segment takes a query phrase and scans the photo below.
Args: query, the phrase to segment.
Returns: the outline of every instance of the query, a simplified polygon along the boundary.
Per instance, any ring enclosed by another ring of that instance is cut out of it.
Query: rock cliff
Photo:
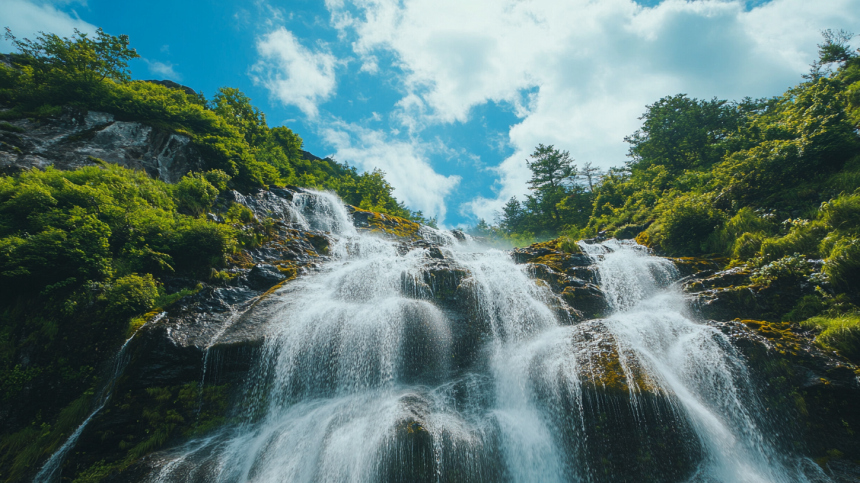
[[[162,453],[149,451],[175,445],[229,421],[231,408],[242,398],[248,371],[260,356],[267,325],[274,319],[269,294],[289,294],[291,281],[323,269],[330,258],[331,235],[297,225],[283,206],[303,190],[289,187],[245,195],[230,191],[225,198],[249,207],[257,217],[275,219],[276,237],[259,247],[235,255],[224,279],[202,283],[195,294],[181,299],[142,328],[129,347],[129,363],[112,399],[84,433],[62,469],[65,476],[102,469],[108,481],[136,481],[160,466]],[[860,414],[852,409],[860,394],[856,366],[836,355],[817,349],[811,335],[794,326],[747,320],[749,305],[735,306],[721,301],[718,287],[736,284],[743,274],[717,271],[718,263],[705,260],[678,260],[684,290],[690,293],[691,307],[710,317],[707,323],[728,335],[751,363],[752,378],[762,389],[763,404],[774,414],[791,414],[793,419],[785,433],[837,481],[851,481],[857,474],[856,460],[860,448],[852,432],[860,426]],[[578,364],[589,377],[583,383],[583,407],[590,430],[589,459],[604,462],[613,474],[635,478],[648,468],[647,460],[630,465],[624,457],[637,448],[651,447],[653,458],[676,460],[678,477],[692,471],[696,458],[689,448],[696,440],[691,428],[664,424],[674,411],[671,402],[632,367],[622,368],[620,356],[600,317],[608,308],[589,256],[579,253],[566,253],[550,242],[512,251],[515,262],[528,265],[534,279],[558,296],[555,310],[567,324],[577,324]],[[451,258],[443,235],[395,217],[352,209],[356,227],[399,242],[401,254],[422,249],[424,259],[419,277],[404,277],[402,291],[418,298],[432,299],[454,323],[452,364],[465,370],[475,363],[490,328],[478,325],[469,271]],[[404,427],[404,444],[421,447],[422,422],[418,416]],[[426,334],[410,335],[404,345],[416,360],[422,360],[420,343],[410,345],[410,336],[419,342]],[[428,377],[433,368],[420,366],[403,370],[417,378]],[[169,284],[175,291],[196,282],[176,280]],[[612,418],[605,417],[607,407],[612,407]]]
[[[168,182],[177,182],[186,172],[201,170],[205,164],[197,151],[193,148],[189,137],[165,131],[142,123],[119,121],[111,114],[93,111],[84,112],[71,108],[64,108],[62,114],[43,120],[20,119],[0,126],[0,169],[6,172],[34,168],[44,169],[49,166],[66,170],[96,164],[101,160],[134,169],[144,171],[152,177]]]

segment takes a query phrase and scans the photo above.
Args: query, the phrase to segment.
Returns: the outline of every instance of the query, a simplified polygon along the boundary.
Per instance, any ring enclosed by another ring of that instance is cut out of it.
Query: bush
[[[842,230],[848,229],[852,230],[856,230],[860,229],[860,193],[856,193],[849,195],[843,195],[822,204],[820,208],[820,219],[833,229]]]
[[[756,270],[751,274],[750,279],[753,283],[764,285],[786,285],[797,284],[813,273],[814,267],[805,257],[797,253],[790,256],[783,257],[764,266]]]
[[[838,351],[843,355],[855,362],[860,362],[860,314],[852,313],[836,316],[822,316],[810,318],[802,323],[803,326],[812,328],[821,331],[816,340],[819,344],[827,348]]]
[[[837,242],[830,253],[824,264],[823,270],[829,277],[834,286],[847,290],[857,290],[858,284],[860,280],[860,241],[856,238],[844,238]]]
[[[763,241],[768,237],[762,232],[757,232],[753,233],[745,232],[736,239],[733,242],[731,246],[731,255],[733,259],[740,260],[746,260],[754,257],[759,254]]]
[[[237,247],[237,231],[229,225],[220,225],[204,219],[182,219],[178,224],[169,252],[176,264],[176,268],[199,273],[208,273],[210,268],[220,266],[224,263],[225,255],[232,252]]]
[[[786,224],[791,227],[789,233],[782,237],[773,237],[763,240],[760,249],[760,254],[765,262],[776,260],[794,253],[802,253],[808,256],[818,256],[818,244],[826,232],[826,229],[820,221],[809,222],[805,220],[788,220]]]
[[[206,177],[204,174],[191,172],[185,175],[173,188],[173,193],[177,203],[178,208],[183,212],[194,216],[198,216],[206,212],[212,205],[219,193],[219,189],[214,186]],[[223,171],[218,170],[218,172],[223,173]]]
[[[151,274],[140,276],[136,274],[131,274],[116,280],[104,295],[107,313],[117,317],[127,318],[137,314],[144,313],[154,307],[159,294],[155,280]]]
[[[707,251],[709,239],[724,222],[724,215],[719,211],[715,209],[704,199],[681,198],[673,203],[661,213],[657,221],[660,226],[660,245],[667,252],[672,254],[698,255]]]

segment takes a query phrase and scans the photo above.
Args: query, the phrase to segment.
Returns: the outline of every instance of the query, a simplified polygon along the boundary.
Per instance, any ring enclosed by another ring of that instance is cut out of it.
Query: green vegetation
[[[141,122],[157,128],[188,136],[208,164],[207,170],[220,170],[229,177],[229,187],[242,191],[272,185],[293,185],[334,191],[349,204],[422,222],[436,222],[406,208],[392,196],[393,189],[380,170],[359,174],[356,169],[329,159],[316,158],[302,152],[302,139],[285,126],[269,128],[264,114],[251,104],[251,99],[235,88],[221,88],[209,102],[202,94],[190,95],[183,90],[143,81],[131,81],[127,61],[138,56],[129,46],[128,36],[111,36],[99,29],[94,40],[79,31],[69,39],[42,33],[34,40],[17,40],[8,29],[6,36],[19,50],[12,58],[15,69],[0,67],[0,105],[9,109],[0,113],[1,119],[48,118],[61,114],[64,108],[110,112],[119,120]],[[14,125],[0,123],[0,129],[19,130]],[[197,207],[192,204],[183,206],[193,212]],[[192,196],[206,193],[192,192]]]
[[[319,159],[302,150],[302,139],[285,126],[269,127],[264,114],[239,89],[221,88],[209,101],[203,96],[149,82],[131,80],[127,62],[138,56],[125,36],[112,36],[99,29],[93,37],[77,31],[70,39],[43,33],[34,40],[17,40],[7,28],[6,36],[19,51],[9,57],[14,68],[0,67],[0,130],[17,134],[27,130],[8,121],[29,118],[38,125],[60,115],[80,116],[91,110],[112,113],[117,120],[139,122],[161,130],[187,136],[207,165],[201,172],[190,172],[173,185],[91,157],[92,166],[72,171],[34,170],[0,175],[0,329],[0,403],[12,416],[0,424],[0,480],[19,479],[52,452],[92,408],[92,395],[101,383],[97,370],[114,355],[121,342],[164,307],[202,289],[201,280],[220,285],[231,277],[222,267],[244,247],[254,247],[272,238],[272,220],[257,220],[245,206],[218,201],[218,195],[229,188],[247,192],[261,187],[295,185],[337,192],[346,202],[362,208],[435,225],[435,221],[408,209],[392,196],[393,189],[380,170],[364,173],[330,159]],[[161,398],[142,416],[152,427],[152,436],[134,443],[127,460],[91,467],[93,478],[162,444],[180,426],[188,430],[196,400],[210,396],[188,396],[193,390],[172,387],[183,407],[160,412]],[[218,212],[226,222],[211,222],[205,214]],[[164,287],[172,279],[170,293]]]
[[[34,170],[0,178],[0,286],[0,398],[0,402],[30,424],[5,427],[12,432],[0,438],[0,447],[9,448],[0,459],[0,467],[12,468],[13,474],[23,474],[37,460],[54,450],[91,408],[91,394],[99,382],[95,368],[111,357],[130,330],[143,324],[142,315],[155,307],[167,305],[198,289],[188,286],[176,293],[167,294],[159,280],[170,275],[206,279],[237,248],[247,244],[239,233],[255,233],[257,241],[266,238],[261,224],[217,223],[177,211],[189,198],[190,185],[211,196],[198,198],[194,206],[208,209],[219,191],[209,180],[223,187],[228,178],[223,172],[191,173],[173,186],[133,171],[107,163],[74,171]],[[51,392],[52,399],[37,396]]]
[[[745,265],[752,273],[752,283],[775,290],[802,292],[804,296],[782,298],[798,301],[796,306],[783,308],[775,317],[798,322],[817,315],[806,324],[823,330],[820,343],[856,356],[856,333],[846,328],[858,319],[860,268],[860,56],[848,48],[851,33],[826,31],[815,63],[805,81],[776,98],[735,102],[692,99],[683,94],[666,97],[647,107],[641,129],[627,137],[630,159],[626,166],[601,175],[589,167],[577,169],[567,153],[540,144],[527,163],[532,172],[530,196],[522,203],[513,198],[504,207],[494,227],[482,220],[472,231],[519,245],[560,236],[571,247],[571,241],[598,235],[632,238],[664,254],[675,256],[710,256],[728,259],[731,266]]]
[[[844,355],[855,360],[860,360],[860,314],[856,313],[847,314],[832,316],[819,316],[813,317],[803,322],[801,325],[819,330],[820,332],[817,340],[826,347],[838,351]]]

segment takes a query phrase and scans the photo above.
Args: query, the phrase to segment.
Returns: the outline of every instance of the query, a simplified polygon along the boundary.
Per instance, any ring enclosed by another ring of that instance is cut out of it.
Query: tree
[[[471,235],[475,236],[486,237],[492,234],[493,229],[482,217],[475,226],[470,228],[468,231]]]
[[[5,38],[13,43],[27,64],[32,67],[37,82],[53,82],[58,77],[68,77],[89,82],[110,79],[117,81],[129,81],[128,61],[139,56],[135,49],[128,49],[129,39],[128,35],[113,36],[105,33],[101,28],[97,29],[95,38],[90,38],[88,34],[75,29],[75,34],[70,38],[40,32],[35,41],[25,38],[19,41],[7,26]]]
[[[531,156],[533,161],[526,160],[527,165],[532,172],[532,176],[528,183],[530,189],[539,192],[559,188],[571,180],[576,171],[576,166],[572,164],[572,160],[567,151],[560,151],[551,146],[539,145]]]
[[[245,138],[249,145],[253,146],[265,140],[268,133],[268,127],[266,121],[265,114],[251,104],[251,99],[237,88],[222,87],[212,99],[210,108],[230,124],[236,127]]]
[[[841,29],[837,31],[831,29],[827,29],[821,32],[824,39],[823,44],[818,44],[818,49],[819,59],[812,63],[810,73],[802,76],[807,79],[816,80],[822,76],[822,69],[825,65],[834,64],[844,64],[853,58],[858,57],[856,53],[851,51],[849,43],[855,35],[852,33]]]
[[[503,206],[502,211],[499,215],[499,224],[501,229],[509,233],[513,233],[519,231],[524,220],[527,214],[521,203],[517,199],[515,195],[509,199],[509,201]]]
[[[721,159],[726,150],[723,144],[729,135],[737,131],[744,119],[743,113],[735,104],[715,98],[709,101],[690,99],[684,94],[662,98],[654,104],[647,106],[647,110],[640,119],[644,121],[641,129],[624,139],[631,145],[628,155],[632,160],[627,162],[632,170],[645,170],[654,165],[664,165],[673,175],[681,174],[684,170],[709,168]]]
[[[602,171],[598,168],[593,166],[591,162],[587,162],[580,170],[576,171],[576,176],[585,178],[589,188],[589,192],[594,192],[594,182],[599,179],[602,175]]]
[[[551,146],[539,145],[531,156],[532,161],[526,160],[527,165],[532,172],[532,176],[528,183],[530,189],[534,191],[536,195],[527,197],[526,204],[530,211],[542,214],[545,219],[541,224],[556,229],[561,228],[562,220],[556,205],[566,196],[568,186],[572,183],[577,171],[575,166],[567,151],[561,151]]]

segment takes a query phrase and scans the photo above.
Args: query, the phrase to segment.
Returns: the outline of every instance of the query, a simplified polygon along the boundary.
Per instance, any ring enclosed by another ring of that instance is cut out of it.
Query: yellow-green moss
[[[607,392],[615,392],[628,393],[632,391],[628,383],[628,378],[622,366],[617,349],[614,345],[604,345],[591,356],[587,362],[588,368],[588,378],[583,381],[584,385],[602,389]],[[647,380],[642,371],[634,367],[627,367],[631,373],[635,392],[654,392],[655,388],[651,382]]]
[[[402,238],[417,239],[420,225],[407,219],[392,215],[373,212],[357,208],[356,211],[371,213],[367,220],[370,226],[372,232],[381,232]]]
[[[739,322],[769,340],[775,350],[782,354],[786,354],[797,355],[801,350],[801,343],[804,341],[793,331],[793,324],[786,322],[772,322],[744,319],[746,320],[736,319]]]

